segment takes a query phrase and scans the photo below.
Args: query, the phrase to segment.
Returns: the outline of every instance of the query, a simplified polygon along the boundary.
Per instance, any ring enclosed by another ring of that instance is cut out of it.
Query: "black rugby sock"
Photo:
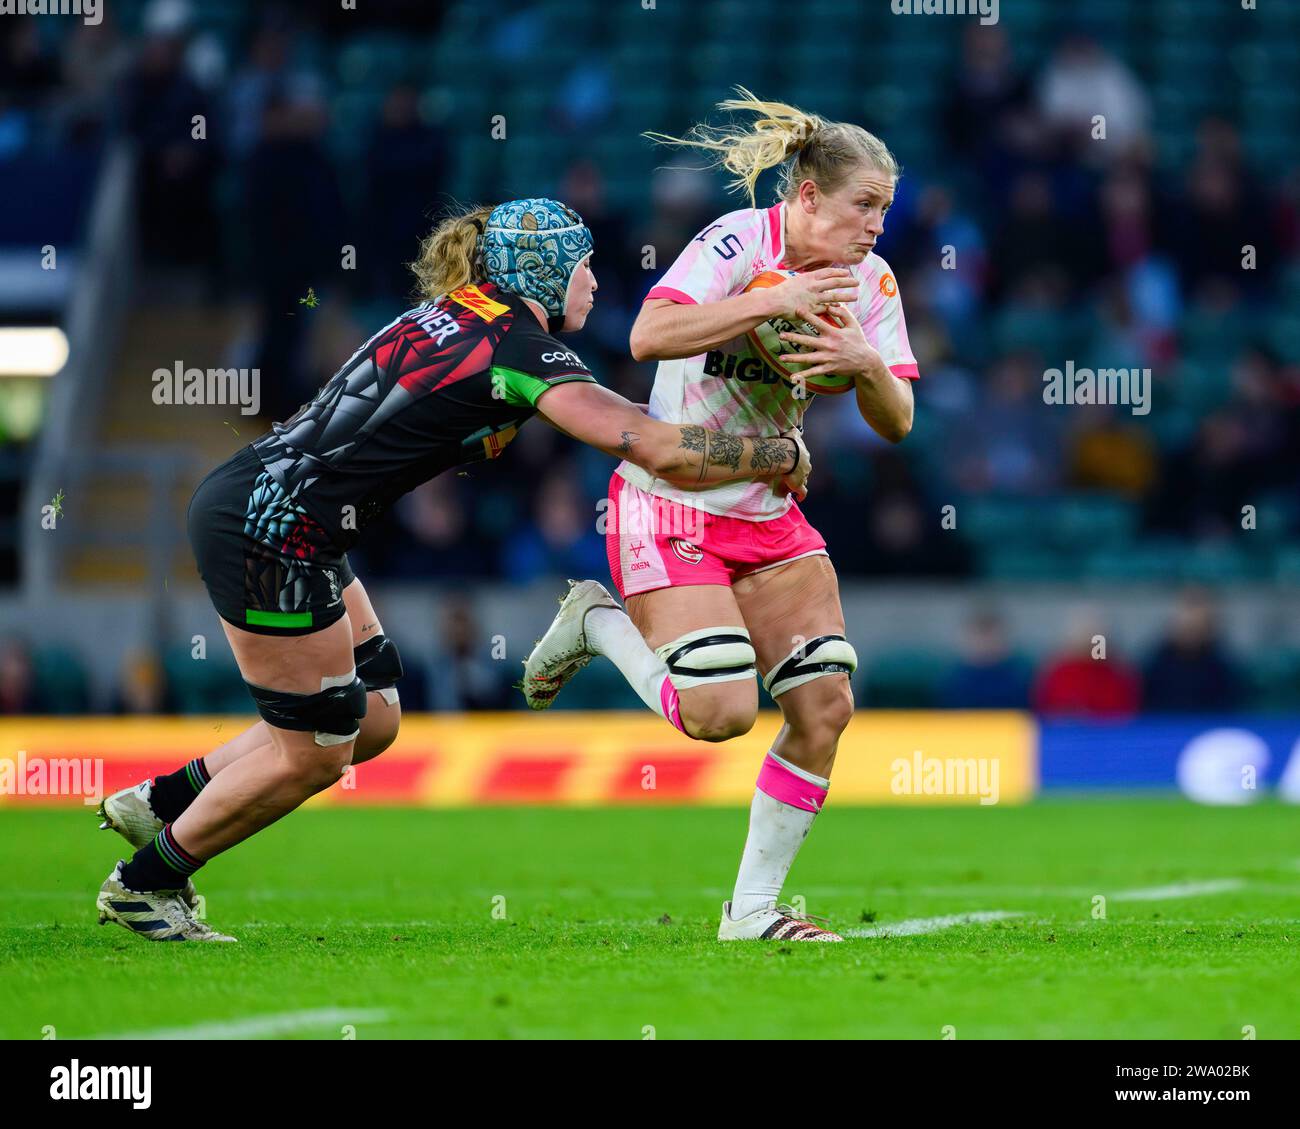
[[[158,818],[167,823],[174,821],[184,812],[211,778],[205,766],[203,758],[196,758],[172,773],[156,777],[153,782],[150,800],[151,807]]]
[[[150,843],[137,850],[133,858],[121,868],[121,881],[128,890],[147,891],[181,889],[188,878],[203,865],[203,861],[192,856],[177,843],[168,824]]]

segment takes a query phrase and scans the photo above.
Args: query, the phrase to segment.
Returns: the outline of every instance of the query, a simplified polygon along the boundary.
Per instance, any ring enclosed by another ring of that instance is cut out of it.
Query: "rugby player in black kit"
[[[574,211],[555,201],[533,198],[470,211],[443,221],[426,240],[414,269],[426,300],[377,333],[298,412],[208,474],[192,497],[187,524],[196,562],[262,720],[217,750],[174,771],[108,797],[99,809],[103,826],[120,832],[136,849],[132,859],[118,861],[97,896],[98,916],[152,940],[230,941],[194,916],[192,874],[208,860],[252,835],[337,781],[348,766],[377,756],[395,739],[401,712],[395,687],[403,668],[345,554],[400,495],[450,468],[498,456],[524,423],[536,414],[570,436],[685,485],[764,477],[802,494],[810,463],[798,434],[743,439],[692,426],[652,420],[635,405],[599,385],[578,356],[551,334],[583,327],[595,290],[590,233]]]

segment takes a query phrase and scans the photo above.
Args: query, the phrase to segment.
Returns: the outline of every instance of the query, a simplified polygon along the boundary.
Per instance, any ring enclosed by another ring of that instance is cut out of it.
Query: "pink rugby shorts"
[[[809,523],[796,503],[780,518],[757,521],[715,515],[642,491],[615,472],[610,479],[606,532],[606,548],[613,582],[622,597],[667,587],[710,584],[730,585],[740,577],[808,556],[826,555],[825,541]]]

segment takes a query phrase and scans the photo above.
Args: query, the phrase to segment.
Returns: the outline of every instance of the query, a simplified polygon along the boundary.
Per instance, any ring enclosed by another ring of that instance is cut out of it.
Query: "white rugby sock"
[[[590,649],[609,658],[648,707],[680,729],[681,725],[677,694],[670,681],[667,666],[648,646],[640,632],[624,610],[606,607],[596,607],[587,612],[584,629]]]
[[[827,794],[829,781],[796,766],[770,751],[760,772],[751,806],[749,830],[733,894],[730,916],[735,920],[776,903],[794,860]]]

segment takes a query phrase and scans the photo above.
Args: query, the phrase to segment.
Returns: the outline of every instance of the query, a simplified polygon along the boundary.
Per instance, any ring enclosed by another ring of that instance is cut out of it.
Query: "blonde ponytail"
[[[763,170],[781,165],[778,197],[792,201],[802,181],[812,179],[823,191],[832,192],[857,168],[866,165],[897,179],[901,172],[898,162],[881,139],[853,123],[833,122],[785,103],[762,101],[742,85],[735,87],[738,96],[718,103],[719,110],[757,115],[748,125],[711,126],[703,123],[693,126],[683,138],[650,131],[643,135],[662,144],[699,149],[716,155],[713,163],[733,174],[728,189],[746,194],[751,206],[756,206],[755,187]]]
[[[485,224],[495,205],[468,206],[444,217],[421,243],[418,258],[409,265],[417,280],[417,294],[423,300],[430,300],[470,284],[484,281],[479,252],[479,244]]]

